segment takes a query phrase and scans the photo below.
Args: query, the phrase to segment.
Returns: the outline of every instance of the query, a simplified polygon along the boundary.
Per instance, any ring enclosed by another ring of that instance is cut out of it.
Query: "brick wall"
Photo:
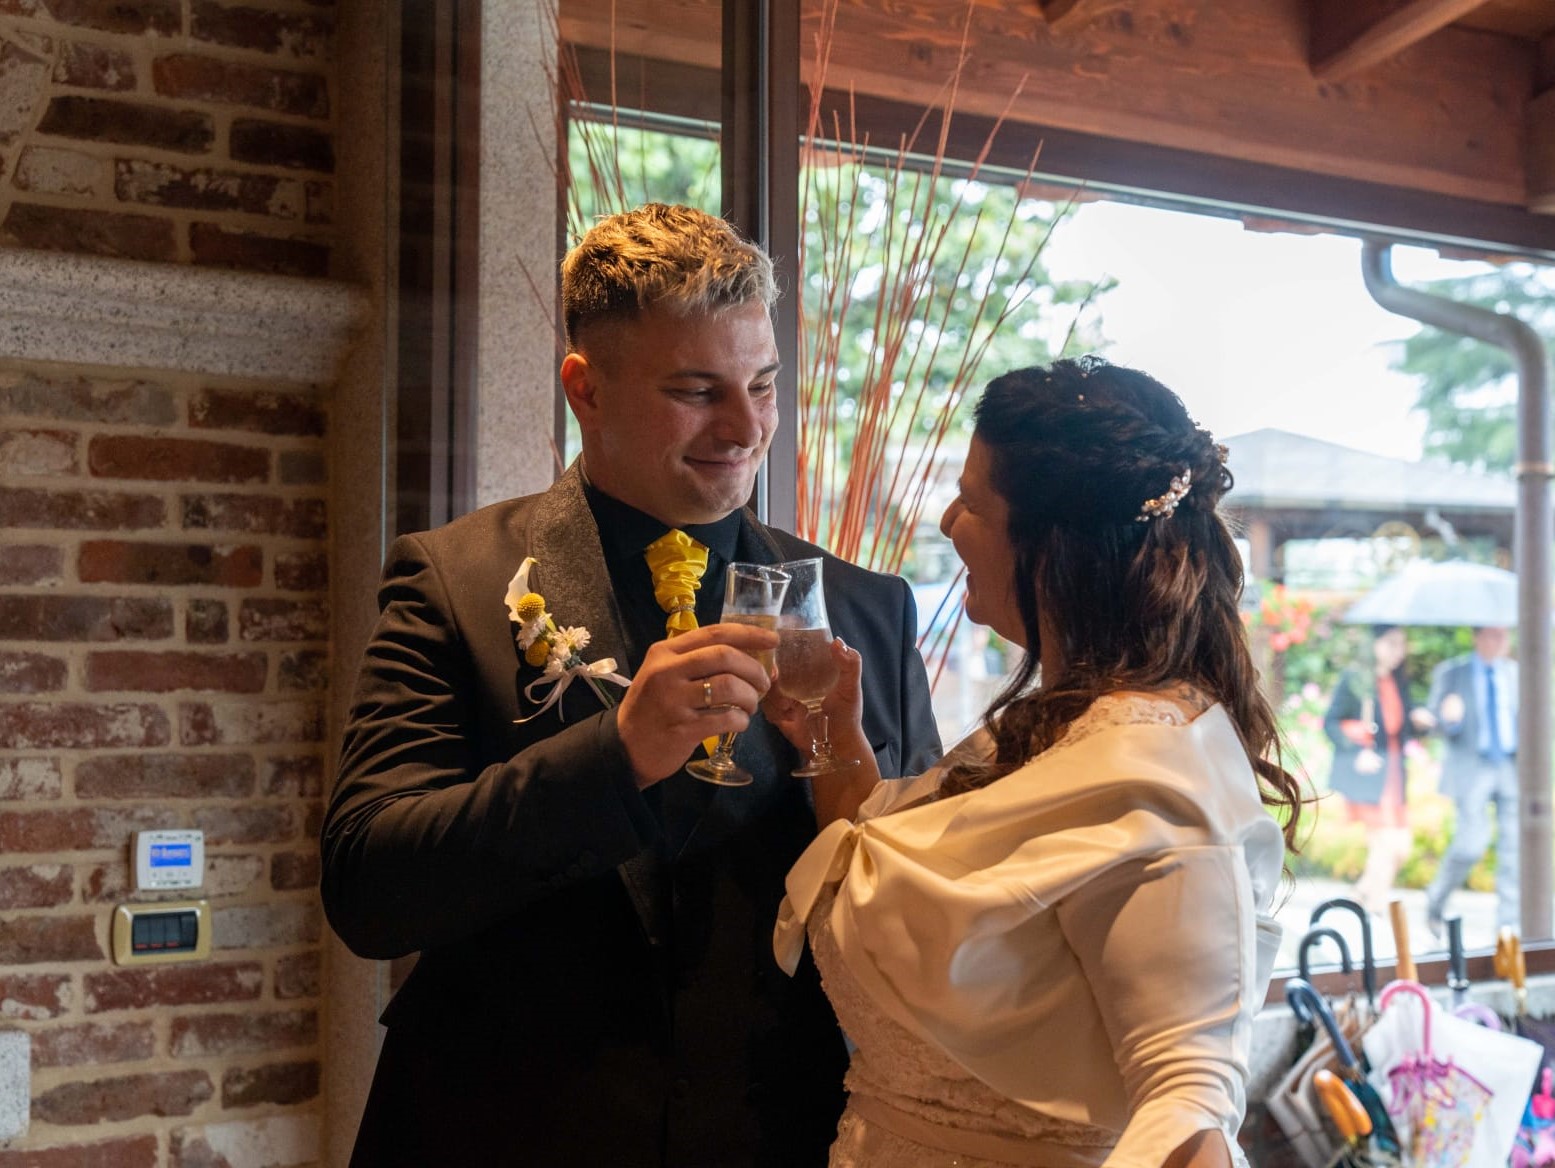
[[[32,1126],[27,1136],[0,1149],[0,1168],[64,1164],[218,1166],[310,1164],[318,1157],[320,911],[315,892],[328,659],[324,404],[318,392],[184,376],[134,377],[0,364],[0,785],[0,1026],[29,1030],[33,1041]],[[172,825],[204,829],[207,847],[204,893],[213,902],[213,956],[207,963],[117,967],[106,956],[111,905],[158,898],[130,892],[129,833]]]
[[[297,0],[253,0],[248,4],[187,0],[5,0],[0,5],[0,161],[3,170],[0,245],[310,276],[326,275],[330,258],[334,158],[331,95],[332,4]]]
[[[304,1165],[318,1161],[320,936],[316,841],[328,676],[327,476],[324,390],[179,375],[0,363],[0,1024],[33,1036],[31,1131],[0,1149],[0,1168]],[[4,0],[0,15],[0,245],[312,277],[327,275],[333,238],[333,5],[302,0]],[[137,828],[201,826],[207,845],[204,894],[213,904],[213,954],[207,963],[122,968],[106,958],[110,909],[131,896],[129,837]]]
[[[307,1165],[318,1161],[320,917],[315,891],[328,658],[325,390],[178,375],[0,363],[0,1027],[28,1030],[33,1042],[31,1129],[0,1149],[0,1168]],[[3,0],[0,16],[0,245],[303,276],[327,275],[333,236],[332,4],[303,0]],[[115,967],[106,955],[111,906],[130,898],[129,833],[164,825],[204,829],[215,947],[208,963]]]

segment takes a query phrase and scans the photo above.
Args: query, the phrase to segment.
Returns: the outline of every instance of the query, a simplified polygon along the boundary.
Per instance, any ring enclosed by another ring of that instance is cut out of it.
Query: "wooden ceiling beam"
[[[1526,141],[1527,206],[1529,210],[1544,214],[1555,215],[1555,89],[1550,89],[1530,101],[1526,109],[1525,127]]]
[[[1364,23],[1357,24],[1358,6],[1351,0],[1314,0],[1311,11],[1310,66],[1313,76],[1323,81],[1340,81],[1393,56],[1483,5],[1484,0],[1404,0]]]
[[[1310,76],[1307,2],[1283,0],[1129,0],[1129,19],[1122,19],[1116,0],[1086,0],[1091,17],[1059,35],[1045,25],[1033,0],[977,0],[973,6],[974,57],[957,94],[958,114],[1008,115],[1016,121],[1261,163],[1316,176],[1331,176],[1496,204],[1526,211],[1525,139],[1520,96],[1537,92],[1530,42],[1451,26],[1420,42],[1408,54],[1409,69],[1386,67],[1364,85],[1319,83]],[[827,86],[924,107],[945,100],[945,78],[960,53],[959,35],[945,35],[946,0],[848,0],[839,7]],[[561,36],[568,42],[716,71],[719,65],[717,0],[563,0]],[[659,83],[650,79],[648,94],[622,82],[623,104],[654,102]],[[1398,0],[1348,0],[1372,17],[1396,7]],[[808,46],[818,29],[817,4],[807,2],[802,33]],[[814,63],[806,59],[804,76],[813,81]]]
[[[1043,18],[1050,27],[1060,28],[1076,26],[1084,15],[1088,0],[1037,0]]]

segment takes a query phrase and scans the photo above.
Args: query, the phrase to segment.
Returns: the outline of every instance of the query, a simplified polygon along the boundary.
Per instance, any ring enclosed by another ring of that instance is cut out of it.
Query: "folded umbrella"
[[[1371,1120],[1374,1144],[1380,1152],[1397,1155],[1401,1147],[1394,1125],[1381,1098],[1373,1085],[1366,1078],[1359,1060],[1346,1039],[1332,1011],[1310,983],[1298,977],[1286,979],[1285,990],[1287,1001],[1299,1021],[1319,1021],[1330,1040],[1345,1084],[1361,1103]]]
[[[1326,900],[1314,907],[1309,918],[1309,925],[1316,926],[1327,912],[1337,909],[1350,913],[1357,918],[1362,947],[1362,977],[1368,1008],[1375,1013],[1376,1006],[1377,976],[1371,920],[1370,914],[1356,900],[1340,897]]]
[[[1511,1034],[1494,1032],[1439,1009],[1416,983],[1394,983],[1382,991],[1383,1014],[1361,1039],[1372,1067],[1370,1080],[1387,1104],[1410,1164],[1427,1168],[1504,1168],[1513,1149],[1540,1055],[1538,1045]]]

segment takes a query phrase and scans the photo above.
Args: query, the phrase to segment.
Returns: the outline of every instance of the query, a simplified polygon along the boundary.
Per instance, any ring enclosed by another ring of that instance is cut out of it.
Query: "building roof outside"
[[[1510,515],[1515,511],[1517,488],[1511,476],[1476,472],[1435,458],[1408,462],[1273,428],[1266,428],[1227,438],[1228,463],[1236,482],[1224,505],[1237,510],[1398,511],[1472,512]]]

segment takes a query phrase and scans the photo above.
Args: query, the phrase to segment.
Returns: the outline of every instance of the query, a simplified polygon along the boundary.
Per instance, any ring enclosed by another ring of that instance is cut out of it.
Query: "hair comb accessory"
[[[1181,474],[1172,478],[1168,490],[1161,495],[1147,500],[1142,504],[1140,512],[1135,516],[1135,522],[1148,522],[1154,519],[1170,517],[1191,488],[1192,479],[1191,468],[1184,468]]]

